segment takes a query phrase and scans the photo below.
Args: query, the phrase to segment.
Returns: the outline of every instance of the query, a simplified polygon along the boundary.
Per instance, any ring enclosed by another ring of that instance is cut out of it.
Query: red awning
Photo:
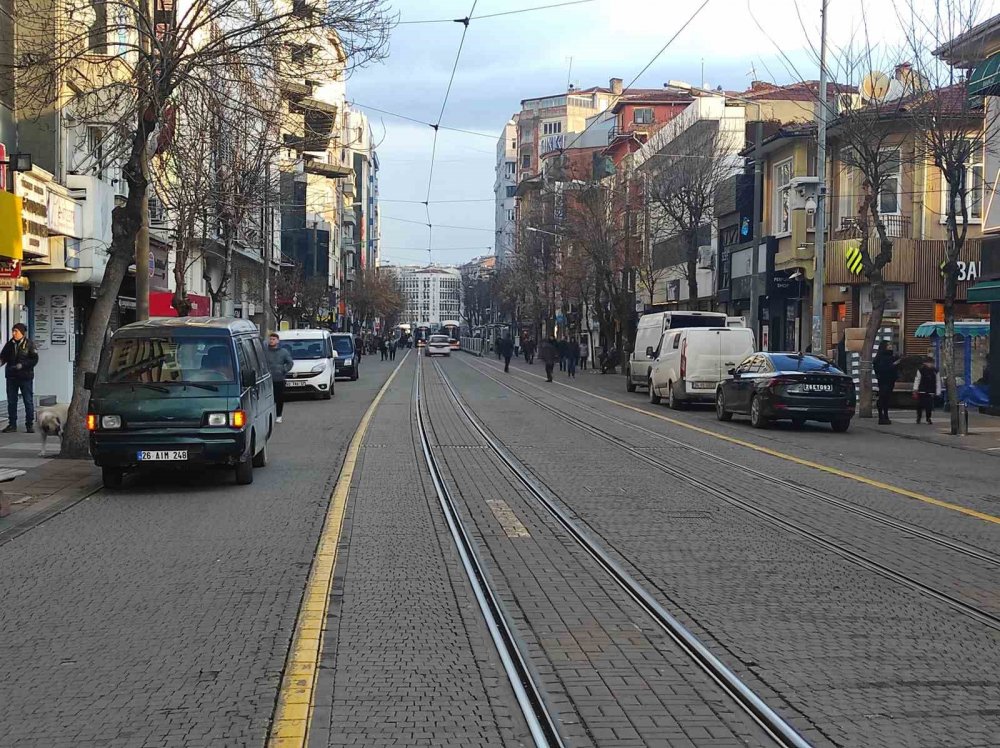
[[[177,311],[171,305],[173,292],[151,292],[149,307],[151,317],[178,317]],[[188,298],[192,305],[190,316],[211,316],[211,301],[209,297],[195,294],[188,294]]]

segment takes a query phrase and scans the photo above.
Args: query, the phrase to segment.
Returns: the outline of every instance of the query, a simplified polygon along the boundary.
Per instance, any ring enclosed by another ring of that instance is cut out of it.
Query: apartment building
[[[460,321],[462,310],[462,277],[459,269],[454,267],[434,266],[383,266],[387,272],[393,272],[406,299],[406,306],[400,315],[399,322],[414,325],[439,325],[446,321]]]
[[[495,255],[499,263],[503,264],[508,256],[513,250],[515,241],[517,172],[518,146],[517,140],[519,115],[515,114],[505,125],[496,147],[496,159],[494,188],[495,198]]]

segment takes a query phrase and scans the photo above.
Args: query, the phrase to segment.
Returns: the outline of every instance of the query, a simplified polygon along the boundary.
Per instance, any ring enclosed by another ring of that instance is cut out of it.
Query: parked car
[[[727,372],[755,351],[752,331],[747,328],[714,328],[687,328],[665,331],[658,346],[653,352],[654,360],[647,385],[651,402],[657,404],[665,396],[671,408],[679,408],[690,402],[714,403],[717,385],[729,376]]]
[[[287,374],[286,387],[288,393],[305,392],[316,394],[325,399],[330,399],[335,393],[336,354],[334,350],[330,331],[322,329],[298,329],[279,332],[280,345],[288,349],[292,356],[294,363],[292,370]]]
[[[635,392],[637,386],[647,386],[654,359],[648,352],[651,346],[655,350],[665,330],[694,327],[726,327],[727,316],[723,313],[690,311],[674,311],[645,314],[639,320],[634,347],[626,365],[626,387],[628,392]]]
[[[188,471],[192,466],[222,465],[234,469],[237,484],[253,483],[253,468],[267,465],[267,444],[276,418],[271,377],[256,326],[243,319],[186,317],[157,319],[126,325],[115,332],[102,354],[98,371],[85,373],[85,386],[92,391],[87,418],[92,458],[101,469],[105,487],[119,488],[127,471],[155,467],[174,466]]]
[[[450,356],[451,348],[449,338],[447,335],[434,334],[429,336],[425,349],[425,355],[430,356],[439,355]]]
[[[359,374],[359,357],[357,353],[355,339],[351,333],[331,333],[331,339],[336,356],[335,367],[335,377],[348,377],[353,381],[357,381]]]
[[[855,412],[856,394],[853,379],[837,368],[831,361],[815,355],[792,353],[755,353],[744,360],[730,372],[731,377],[719,384],[716,393],[716,411],[719,420],[729,421],[735,413],[750,415],[750,423],[756,428],[765,428],[771,421],[788,420],[799,426],[808,420],[829,422],[835,432],[847,432]]]

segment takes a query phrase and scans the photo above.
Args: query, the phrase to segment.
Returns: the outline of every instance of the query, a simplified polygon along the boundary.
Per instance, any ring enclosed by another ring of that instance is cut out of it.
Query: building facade
[[[435,266],[382,266],[387,270],[394,273],[406,300],[406,305],[399,318],[400,323],[415,325],[439,325],[445,321],[460,321],[462,317],[462,278],[459,268]]]
[[[495,201],[495,256],[502,265],[513,250],[515,239],[517,168],[518,151],[517,140],[519,115],[515,114],[513,118],[507,122],[498,141],[496,149],[495,181],[494,185]]]

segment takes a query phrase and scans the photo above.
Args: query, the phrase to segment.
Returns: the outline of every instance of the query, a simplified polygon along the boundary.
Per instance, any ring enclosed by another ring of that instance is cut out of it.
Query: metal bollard
[[[967,404],[963,402],[964,403],[959,403],[959,431],[961,435],[968,435],[969,431],[969,417]]]

